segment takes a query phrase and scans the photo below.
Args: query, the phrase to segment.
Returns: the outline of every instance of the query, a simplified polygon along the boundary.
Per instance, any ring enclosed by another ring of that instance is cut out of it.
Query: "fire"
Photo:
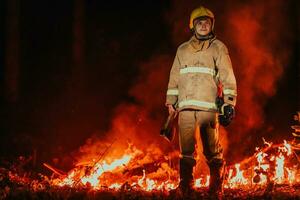
[[[288,144],[286,140],[284,140],[284,145],[283,143],[284,147],[283,150],[284,148],[284,150],[287,154],[287,156],[290,156],[292,153],[291,145],[289,143]]]
[[[230,188],[235,188],[239,186],[242,186],[248,184],[248,180],[244,177],[244,171],[242,170],[240,170],[240,164],[235,164],[235,169],[236,173],[234,177],[233,174],[233,169],[230,169],[229,172],[229,176],[228,181],[226,186]]]
[[[144,169],[143,172],[143,176],[142,178],[138,180],[138,185],[146,191],[150,191],[156,188],[157,188],[156,182],[155,181],[148,178],[146,178],[146,174]],[[133,186],[136,184],[131,185]]]
[[[254,167],[255,175],[255,176],[252,181],[252,183],[256,184],[263,185],[267,183],[267,171],[270,167],[270,166],[265,159],[265,158],[269,155],[261,151],[259,151],[256,156],[257,160],[257,166]],[[269,147],[271,146],[269,145],[268,145]],[[259,148],[256,149],[259,150]]]
[[[114,161],[110,164],[108,164],[104,161],[103,163],[97,163],[95,166],[95,170],[90,176],[84,177],[81,178],[81,182],[85,185],[88,183],[90,183],[93,187],[97,187],[99,184],[98,176],[99,178],[103,173],[108,171],[112,171],[119,167],[121,167],[124,165],[128,164],[129,160],[130,162],[131,156],[129,155],[124,155],[123,157]]]
[[[89,184],[93,187],[96,188],[98,187],[100,182],[98,178],[105,172],[107,172],[115,170],[118,168],[124,167],[131,159],[131,155],[125,155],[121,158],[116,160],[109,164],[104,161],[101,163],[96,163],[92,169],[90,171],[90,175],[85,175],[81,176],[80,181],[83,185],[85,185]],[[83,171],[75,169],[70,172],[68,176],[61,181],[61,182],[57,184],[60,186],[68,185],[69,186],[77,186],[75,185],[79,183],[75,181],[74,182],[74,178],[82,173],[82,172]]]
[[[205,183],[203,178],[201,178],[195,179],[194,183],[194,187],[196,188],[207,187],[209,186],[210,178],[210,176],[208,175],[207,174],[206,179]]]
[[[53,176],[53,178],[48,180],[51,185],[61,187],[66,186],[76,188],[87,188],[93,190],[139,190],[148,192],[155,191],[168,191],[176,189],[179,183],[179,174],[172,164],[172,159],[178,160],[178,154],[172,152],[166,156],[160,151],[158,147],[149,145],[144,152],[131,144],[126,149],[120,151],[124,153],[118,153],[117,156],[113,154],[100,157],[91,161],[86,161],[82,160],[75,165],[75,167],[66,174],[46,164],[44,165],[53,171],[58,176]],[[293,150],[299,148],[296,143],[284,141],[282,144],[275,144],[264,141],[264,147],[260,148],[256,147],[256,153],[252,156],[232,166],[226,166],[224,169],[224,188],[237,188],[250,189],[254,187],[265,187],[269,184],[286,184],[293,185],[299,182],[300,179],[298,170],[299,166],[297,154]],[[208,188],[210,181],[210,176],[205,173],[194,179],[194,187],[196,190],[200,188]],[[29,182],[26,178],[19,176],[15,173],[10,172],[9,175],[10,180],[22,183]],[[32,187],[36,188],[45,188],[42,183],[35,181]]]
[[[287,168],[286,171],[287,169],[288,176],[288,180],[289,184],[293,184],[295,181],[296,171],[295,170],[291,170]]]
[[[105,160],[100,159],[100,160],[91,164],[90,162],[82,162],[76,165],[76,167],[70,171],[66,177],[52,180],[53,184],[58,186],[83,187],[90,187],[95,190],[100,190],[104,186],[109,189],[118,190],[122,188],[125,182],[129,187],[145,191],[160,190],[168,191],[176,188],[178,184],[178,178],[177,171],[172,169],[165,161],[167,161],[162,152],[157,149],[150,149],[146,156],[141,150],[139,150],[130,143],[128,147],[124,152],[126,153],[120,158],[114,159],[110,157]],[[156,171],[147,173],[143,166],[150,164],[158,169]],[[142,176],[134,175],[135,173],[139,173],[140,168],[142,171]],[[161,162],[156,164],[153,158],[161,160]],[[110,162],[106,161],[110,159]]]
[[[276,160],[275,175],[275,179],[274,177],[275,182],[280,184],[283,183],[284,179],[284,163],[285,159],[283,155],[281,153],[279,156],[275,158]]]
[[[116,183],[115,183],[111,185],[110,184],[109,189],[113,189],[118,190],[122,187],[122,184]]]

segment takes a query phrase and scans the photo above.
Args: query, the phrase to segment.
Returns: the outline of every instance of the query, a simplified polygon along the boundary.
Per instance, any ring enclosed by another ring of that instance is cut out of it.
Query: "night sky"
[[[130,91],[137,84],[141,82],[140,78],[143,71],[140,66],[148,62],[155,55],[167,55],[165,71],[170,69],[174,55],[179,44],[189,39],[190,35],[188,28],[188,16],[191,10],[202,1],[191,1],[191,5],[187,4],[185,12],[177,13],[181,11],[178,1],[165,0],[161,1],[110,1],[106,2],[97,0],[77,1],[40,1],[28,0],[24,1],[10,0],[1,0],[0,5],[0,75],[1,157],[13,157],[23,154],[28,155],[36,148],[40,153],[40,159],[48,159],[59,154],[63,155],[76,150],[91,134],[100,134],[110,129],[110,123],[115,113],[115,107],[124,102],[135,104],[140,103]],[[286,56],[286,66],[276,84],[276,93],[268,96],[263,108],[266,129],[277,130],[274,138],[290,137],[291,133],[292,115],[300,110],[299,87],[299,25],[299,7],[297,1],[280,1],[286,4],[284,12],[289,14],[285,26],[282,31],[290,31],[290,38],[278,38],[292,52]],[[210,8],[214,11],[219,11],[219,16],[231,7],[227,4],[236,2],[241,6],[243,1],[232,1],[227,3],[219,1],[203,1]],[[165,92],[168,75],[161,86],[161,93],[152,96],[162,103],[155,108],[155,113],[160,113],[165,118],[164,97],[160,96]],[[225,33],[224,41],[234,55],[239,55],[238,49],[233,49],[228,37]],[[175,22],[184,15],[183,21],[187,26],[180,30]],[[219,29],[221,38],[224,18],[219,17],[216,25]],[[260,127],[252,134],[263,135],[264,130]],[[269,16],[265,22],[280,20]],[[269,35],[262,35],[260,39],[264,41]],[[232,59],[234,65],[238,66],[237,60]],[[241,81],[241,77],[236,78]]]

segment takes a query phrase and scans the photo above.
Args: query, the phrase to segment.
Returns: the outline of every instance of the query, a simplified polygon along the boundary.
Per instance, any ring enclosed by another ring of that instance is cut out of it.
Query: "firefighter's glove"
[[[228,104],[224,104],[220,107],[219,122],[220,124],[225,127],[229,125],[233,119],[235,115],[235,111],[233,106]]]

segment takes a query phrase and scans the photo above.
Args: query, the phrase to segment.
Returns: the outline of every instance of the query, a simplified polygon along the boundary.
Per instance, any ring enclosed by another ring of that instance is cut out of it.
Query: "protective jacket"
[[[214,37],[212,39],[204,41],[199,41],[194,35],[190,40],[179,46],[171,69],[167,93],[166,104],[177,105],[179,111],[186,109],[202,110],[204,111],[219,112],[216,104],[216,100],[218,93],[218,86],[220,82],[222,84],[224,100],[225,103],[235,106],[237,93],[236,80],[233,71],[231,62],[227,48],[224,43]]]

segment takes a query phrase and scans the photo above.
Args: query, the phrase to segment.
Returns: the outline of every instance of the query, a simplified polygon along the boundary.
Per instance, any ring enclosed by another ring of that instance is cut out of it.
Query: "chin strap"
[[[195,37],[199,40],[201,41],[213,39],[215,36],[213,32],[209,33],[209,34],[204,36],[200,35],[195,32]]]
[[[205,36],[201,36],[202,37],[203,37],[202,39],[196,38],[200,36],[195,35],[191,38],[190,43],[195,50],[200,51],[208,49],[212,43],[216,38],[216,36],[212,33]],[[206,38],[204,40],[204,37]]]

